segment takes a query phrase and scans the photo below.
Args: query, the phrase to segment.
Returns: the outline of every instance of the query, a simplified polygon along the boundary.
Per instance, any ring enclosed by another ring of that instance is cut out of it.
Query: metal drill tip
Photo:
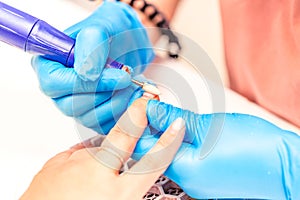
[[[141,87],[143,87],[144,83],[142,82],[140,82],[134,79],[131,79],[132,82],[137,85]]]
[[[160,93],[159,89],[155,86],[151,84],[145,82],[141,82],[134,79],[130,80],[135,84],[141,87],[142,87],[142,89],[149,93],[156,95],[160,95]]]

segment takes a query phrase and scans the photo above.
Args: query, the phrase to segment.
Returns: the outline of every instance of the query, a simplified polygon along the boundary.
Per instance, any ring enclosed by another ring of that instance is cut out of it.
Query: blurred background
[[[38,81],[30,63],[31,55],[26,54],[19,50],[0,42],[0,120],[0,131],[1,135],[0,144],[0,156],[1,160],[0,171],[0,199],[18,199],[28,186],[33,177],[47,160],[51,157],[80,141],[74,122],[71,118],[65,117],[55,106],[39,89]],[[218,0],[183,0],[171,25],[175,30],[192,39],[204,49],[212,60],[217,68],[223,81],[224,85],[228,85],[228,81],[224,59],[222,37],[222,29],[218,4]],[[28,0],[24,1],[14,0],[4,0],[3,2],[33,15],[47,22],[60,30],[63,30],[86,17],[97,7],[98,2],[93,2],[86,0]],[[227,89],[228,100],[228,111],[240,111],[257,114],[266,118],[287,129],[298,131],[297,129],[244,99],[244,98]]]

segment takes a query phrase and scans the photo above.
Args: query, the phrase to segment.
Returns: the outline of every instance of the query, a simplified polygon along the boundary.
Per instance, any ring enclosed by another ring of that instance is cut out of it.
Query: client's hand
[[[51,200],[55,199],[64,200],[102,199],[109,200],[122,200],[135,199],[140,200],[147,191],[157,179],[165,170],[171,162],[181,144],[184,134],[185,127],[183,119],[176,119],[161,137],[158,143],[138,162],[129,169],[120,174],[120,170],[123,164],[130,156],[135,147],[136,143],[142,134],[147,125],[146,110],[146,101],[142,99],[138,99],[129,108],[120,119],[104,140],[104,136],[98,136],[86,142],[77,145],[68,150],[57,155],[46,163],[42,169],[34,178],[30,186],[24,194],[21,199],[35,200],[36,199]]]

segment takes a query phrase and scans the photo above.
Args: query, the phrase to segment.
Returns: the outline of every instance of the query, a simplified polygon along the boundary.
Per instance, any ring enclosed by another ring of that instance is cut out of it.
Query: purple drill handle
[[[34,54],[41,55],[51,60],[59,62],[63,64],[68,67],[72,67],[74,63],[74,48],[75,40],[41,20],[26,13],[21,11],[1,2],[0,3],[0,40],[11,45],[22,49],[26,52]]]
[[[39,19],[19,10],[1,2],[0,3],[0,41],[2,41],[13,46],[20,48],[29,53],[43,56],[48,59],[59,62],[68,67],[73,67],[74,63],[74,50],[75,40],[62,32],[56,29],[47,23]],[[110,58],[108,58],[106,62],[107,66],[113,68],[121,69],[124,65]]]

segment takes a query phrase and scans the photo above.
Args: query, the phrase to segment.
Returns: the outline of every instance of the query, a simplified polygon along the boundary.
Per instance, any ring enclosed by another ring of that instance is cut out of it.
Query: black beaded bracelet
[[[150,21],[154,21],[155,18],[161,19],[159,20],[155,24],[160,30],[161,34],[167,36],[168,38],[168,44],[169,42],[168,50],[169,56],[173,58],[178,58],[178,56],[180,52],[182,47],[181,46],[178,38],[173,32],[170,28],[169,24],[166,18],[163,13],[158,10],[156,6],[150,3],[149,3],[145,0],[131,0],[128,4],[132,7],[138,9],[146,15]],[[135,2],[138,2],[144,4],[138,8],[135,6]],[[154,11],[152,13],[148,14],[146,12],[147,8],[148,10],[149,8]],[[123,1],[121,0],[115,0],[118,1]]]
[[[154,22],[154,19],[158,18],[159,19],[155,24],[160,30],[161,34],[167,36],[169,45],[168,46],[168,53],[171,58],[178,58],[180,52],[182,47],[181,46],[178,38],[173,32],[170,28],[168,21],[162,12],[159,11],[156,6],[150,3],[149,3],[145,0],[129,0],[131,1],[127,3],[133,8],[138,9],[142,12],[147,16],[149,20]],[[136,7],[135,7],[135,2],[140,2],[144,4],[138,8]],[[146,10],[150,8],[154,11],[150,14],[146,14]],[[124,2],[121,0],[117,0],[115,1],[120,1]],[[93,1],[95,0],[91,0],[89,1]]]

